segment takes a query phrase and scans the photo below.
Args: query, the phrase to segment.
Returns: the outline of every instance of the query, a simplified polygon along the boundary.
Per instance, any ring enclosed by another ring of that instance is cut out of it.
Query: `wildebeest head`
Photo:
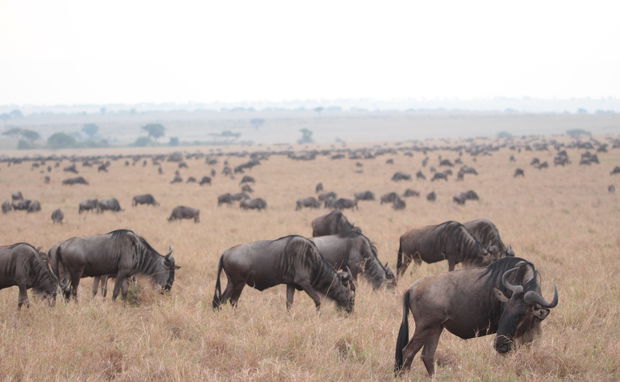
[[[168,254],[164,256],[163,263],[165,268],[167,272],[163,272],[162,275],[166,278],[158,278],[158,283],[162,286],[164,291],[170,291],[174,282],[175,276],[175,271],[181,267],[175,264],[175,260],[173,256],[173,248],[170,246]],[[166,282],[160,282],[160,280]]]
[[[498,325],[497,334],[494,343],[494,347],[496,351],[502,354],[509,352],[513,348],[514,338],[519,338],[532,329],[548,316],[550,309],[555,307],[558,303],[558,297],[557,288],[554,284],[554,296],[552,302],[547,302],[542,296],[539,291],[538,274],[530,265],[524,263],[521,265],[510,269],[505,272],[502,277],[502,284],[506,290],[510,292],[510,297],[507,297],[499,288],[494,288],[494,292],[497,299],[503,303],[503,310]],[[525,277],[529,275],[530,279],[525,282],[525,289],[523,285],[513,285],[507,279],[510,274],[518,270],[525,271]]]
[[[394,273],[389,266],[390,265],[386,262],[384,266],[387,282],[386,284],[387,288],[392,289],[397,285],[397,281],[396,277]]]
[[[338,294],[346,293],[346,295],[333,296],[335,301],[337,302],[339,308],[344,309],[347,313],[351,313],[354,307],[356,286],[351,272],[348,266],[347,266],[345,271],[337,272],[337,277],[338,281],[344,288],[345,292],[340,291]],[[340,288],[334,288],[329,290],[332,291],[340,290]]]
[[[39,296],[47,300],[50,306],[55,306],[56,297],[59,287],[59,283],[58,279],[51,269],[48,262],[48,257],[46,253],[42,252],[37,248],[37,256],[34,260],[36,263],[35,267],[36,279],[31,289]]]

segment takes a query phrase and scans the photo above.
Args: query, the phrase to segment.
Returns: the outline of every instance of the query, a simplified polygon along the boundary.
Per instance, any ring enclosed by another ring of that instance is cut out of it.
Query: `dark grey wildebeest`
[[[8,246],[0,246],[0,290],[12,286],[18,286],[19,290],[18,309],[23,305],[29,306],[29,302],[27,290],[31,288],[38,294],[47,299],[51,306],[54,304],[58,287],[58,280],[49,267],[44,254],[40,254],[32,245],[25,243],[18,243]]]
[[[354,194],[354,197],[356,202],[361,200],[366,201],[371,201],[375,200],[375,197],[373,192],[369,191],[365,191],[361,192],[358,192]]]
[[[511,247],[504,244],[501,238],[499,231],[494,223],[488,219],[481,218],[463,223],[465,227],[481,244],[485,246],[490,253],[499,257],[511,256],[515,256],[515,254]]]
[[[316,208],[314,209],[320,208],[320,203],[317,198],[313,197],[305,197],[307,198],[300,199],[296,201],[296,206],[295,211],[299,210],[305,207],[306,208]]]
[[[96,199],[88,199],[90,200],[86,200],[79,203],[79,214],[86,211],[97,210],[98,200]]]
[[[61,224],[63,223],[64,215],[61,209],[57,209],[53,211],[51,215],[51,218],[54,224],[58,223]]]
[[[81,176],[77,176],[79,177],[69,178],[68,178],[62,181],[62,184],[65,185],[73,185],[80,184],[87,185],[89,184],[87,180],[83,177]]]
[[[200,222],[200,210],[198,209],[185,206],[176,206],[173,210],[168,220],[170,222],[175,220],[188,219],[193,219],[195,223]]]
[[[327,214],[316,218],[311,223],[313,231],[312,234],[313,237],[330,235],[334,235],[354,230],[354,231],[361,232],[361,230],[350,222],[342,212],[338,210],[334,210]]]
[[[140,194],[142,195],[137,195],[133,197],[132,202],[132,204],[134,207],[138,205],[144,205],[142,204],[148,205],[159,206],[159,204],[155,199],[152,194]]]
[[[241,200],[240,204],[240,208],[245,210],[252,209],[260,210],[268,208],[267,207],[267,203],[264,199],[260,198],[256,198],[254,199],[245,199]]]
[[[381,196],[380,200],[380,204],[388,203],[392,203],[399,197],[397,193],[395,192],[390,192]]]
[[[2,213],[6,214],[12,210],[12,206],[10,202],[6,201],[5,200],[2,204]]]
[[[115,198],[111,198],[113,199],[102,200],[98,200],[97,205],[97,213],[104,213],[102,212],[107,211],[118,212],[123,211],[117,199]]]
[[[336,209],[341,209],[339,210],[346,209],[358,209],[358,205],[357,200],[353,200],[344,198],[340,198],[335,200],[332,207]]]
[[[378,289],[385,284],[389,288],[393,288],[396,284],[396,279],[394,274],[387,264],[383,265],[378,258],[376,247],[372,243],[368,238],[361,233],[356,231],[350,231],[335,235],[315,237],[311,239],[318,248],[320,253],[334,268],[338,270],[342,269],[349,270],[355,282],[360,272],[368,282],[372,284],[373,289]]]
[[[513,177],[517,177],[519,176],[524,177],[524,170],[520,168],[517,168],[514,173]]]
[[[175,271],[181,267],[176,265],[171,248],[166,256],[162,256],[143,238],[131,230],[121,229],[104,234],[81,237],[74,237],[59,243],[50,249],[48,255],[51,260],[52,268],[60,280],[60,284],[66,297],[72,296],[76,300],[80,278],[85,277],[112,276],[116,278],[112,299],[116,299],[118,294],[122,292],[122,298],[127,299],[127,278],[136,275],[143,275],[148,276],[165,291],[170,291],[175,278]]]
[[[397,274],[402,275],[412,260],[419,265],[422,261],[432,263],[444,260],[448,260],[449,271],[453,271],[456,264],[463,263],[467,266],[485,266],[496,260],[497,256],[491,255],[485,247],[466,229],[464,225],[455,221],[449,221],[436,225],[431,225],[421,228],[408,231],[400,237],[400,242],[397,259]]]
[[[320,254],[315,244],[308,239],[295,235],[291,235],[274,240],[258,241],[233,247],[225,251],[221,256],[219,261],[213,303],[215,309],[230,299],[231,305],[236,306],[240,295],[246,284],[261,291],[280,284],[287,284],[287,298],[286,305],[288,310],[292,306],[295,289],[304,290],[313,300],[318,310],[321,303],[320,293],[335,301],[338,307],[352,313],[354,305],[354,293],[352,277],[348,272],[338,273]],[[226,274],[228,282],[225,291],[221,292],[220,275],[223,269]]]
[[[515,342],[528,344],[541,332],[540,323],[558,303],[557,289],[554,285],[554,296],[552,302],[548,302],[541,296],[540,277],[533,264],[522,259],[514,257],[501,259],[485,268],[468,269],[425,277],[415,282],[403,295],[403,316],[397,339],[395,357],[395,370],[409,369],[416,353],[422,348],[422,359],[430,376],[434,373],[434,355],[443,328],[463,339],[467,339],[496,333],[494,348],[500,354],[506,353],[514,348]],[[412,314],[415,322],[415,332],[409,341],[408,318],[409,310]]]

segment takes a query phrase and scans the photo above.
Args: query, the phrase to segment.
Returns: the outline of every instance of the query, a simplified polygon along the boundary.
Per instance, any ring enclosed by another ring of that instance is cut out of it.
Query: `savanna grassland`
[[[423,197],[406,199],[407,208],[399,212],[376,201],[360,201],[359,210],[344,213],[376,243],[380,259],[395,268],[399,236],[408,229],[449,220],[465,221],[485,216],[497,224],[504,241],[512,246],[517,255],[534,262],[541,273],[543,295],[550,299],[554,282],[558,287],[560,302],[543,323],[543,335],[533,346],[502,356],[492,350],[493,335],[465,341],[444,331],[437,352],[436,380],[533,381],[612,381],[620,379],[620,195],[607,192],[608,184],[620,185],[620,175],[610,176],[611,169],[620,163],[620,148],[598,154],[601,164],[579,166],[580,149],[567,149],[572,164],[553,167],[554,151],[514,151],[504,148],[489,156],[462,154],[462,163],[475,167],[479,175],[466,175],[463,182],[451,176],[447,182],[413,181],[396,183],[389,180],[396,170],[414,174],[421,168],[430,179],[430,166],[438,168],[438,157],[456,160],[457,151],[430,151],[428,166],[422,167],[423,153],[415,152],[411,158],[400,152],[366,160],[332,160],[326,155],[311,161],[295,161],[276,154],[246,173],[256,178],[253,196],[267,199],[267,211],[242,211],[236,206],[217,207],[217,194],[240,191],[240,174],[233,180],[220,174],[225,159],[234,167],[249,158],[221,156],[217,165],[206,165],[204,158],[186,160],[189,168],[180,170],[182,178],[208,176],[212,167],[218,170],[211,187],[194,184],[170,184],[177,163],[162,161],[163,175],[150,163],[125,166],[123,160],[113,161],[108,173],[97,173],[97,167],[76,166],[91,185],[61,186],[61,180],[74,175],[62,172],[67,160],[48,174],[32,168],[30,162],[12,165],[0,163],[0,201],[10,200],[10,193],[20,190],[26,198],[40,200],[42,213],[11,212],[0,216],[0,240],[3,245],[23,241],[46,248],[73,236],[103,233],[120,228],[134,229],[162,253],[172,245],[177,264],[181,266],[170,295],[160,295],[143,279],[138,289],[139,305],[90,296],[91,279],[82,280],[78,303],[59,301],[53,309],[33,300],[30,308],[17,311],[17,287],[0,290],[0,381],[80,380],[155,381],[320,381],[393,380],[394,346],[402,315],[402,293],[415,279],[447,270],[447,263],[412,265],[395,290],[374,290],[363,280],[359,283],[354,314],[348,315],[337,311],[334,304],[325,299],[319,314],[308,296],[298,292],[291,312],[286,311],[284,285],[261,292],[245,287],[236,310],[227,305],[217,313],[211,309],[218,257],[224,250],[239,243],[276,238],[293,233],[311,236],[310,221],[328,210],[294,210],[296,199],[313,195],[316,182],[346,198],[358,191],[371,190],[377,197],[391,191],[418,190]],[[116,197],[125,211],[78,215],[78,203],[84,199]],[[166,222],[171,210],[179,204],[201,209],[201,223],[190,221]],[[473,188],[481,198],[460,207],[451,201],[453,194]],[[131,207],[132,196],[151,192],[162,205]],[[418,356],[403,380],[427,380],[426,372]],[[49,214],[58,207],[65,212],[65,224],[53,225]],[[541,171],[528,165],[534,156],[552,165]],[[147,151],[109,149],[107,153],[139,154]],[[431,204],[423,196],[434,189],[438,200]],[[516,167],[525,169],[525,178],[512,178]],[[210,152],[208,148],[184,148],[185,152]],[[43,184],[44,174],[51,176],[51,184]],[[85,156],[103,152],[81,151]]]

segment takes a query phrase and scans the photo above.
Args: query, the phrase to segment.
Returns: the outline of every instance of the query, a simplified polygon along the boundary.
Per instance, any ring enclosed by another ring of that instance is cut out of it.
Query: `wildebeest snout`
[[[501,354],[503,354],[507,353],[512,350],[513,345],[513,341],[510,337],[503,335],[497,335],[495,339],[494,347],[497,352]]]

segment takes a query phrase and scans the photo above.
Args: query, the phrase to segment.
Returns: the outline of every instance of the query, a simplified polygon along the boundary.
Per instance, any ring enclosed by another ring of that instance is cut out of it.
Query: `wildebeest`
[[[14,201],[12,204],[12,209],[14,210],[18,210],[27,211],[32,203],[32,201],[28,199],[24,200]]]
[[[425,277],[415,282],[403,295],[403,315],[397,339],[395,357],[395,371],[409,369],[416,353],[422,348],[422,359],[429,375],[434,374],[434,354],[443,328],[463,339],[467,339],[496,333],[494,348],[500,355],[509,352],[517,339],[521,343],[529,343],[541,332],[540,323],[558,303],[558,294],[555,285],[553,301],[548,302],[541,296],[540,277],[533,264],[520,258],[511,257],[501,259],[485,268],[468,269]],[[415,332],[409,341],[408,318],[409,310],[412,314],[415,322]]]
[[[471,190],[464,192],[458,194],[453,197],[453,201],[457,203],[458,204],[464,205],[467,200],[479,200],[479,197],[475,191]]]
[[[253,188],[248,184],[247,183],[242,185],[241,190],[244,193],[250,193],[254,192]]]
[[[78,172],[77,168],[75,163],[72,164],[64,168],[63,171],[67,172],[71,172],[77,174]]]
[[[63,185],[71,185],[80,184],[87,185],[89,184],[87,180],[83,177],[81,176],[79,176],[77,177],[65,179],[62,182]]]
[[[362,192],[358,192],[354,194],[355,201],[363,200],[364,201],[370,201],[375,200],[375,197],[373,192],[369,191],[364,191]]]
[[[420,193],[419,192],[409,188],[405,190],[403,194],[403,197],[419,197],[420,195]]]
[[[2,204],[2,212],[5,214],[11,211],[12,210],[12,206],[10,202],[6,201],[5,200]]]
[[[615,166],[613,170],[610,173],[610,175],[620,174],[620,166]]]
[[[79,203],[79,214],[80,214],[84,211],[88,211],[95,210],[97,209],[98,201],[97,199],[88,199],[90,200],[86,200]]]
[[[259,210],[266,209],[267,205],[267,204],[265,200],[261,198],[256,198],[254,199],[243,199],[240,204],[240,208],[245,210],[250,209],[254,209]]]
[[[323,202],[326,200],[331,199],[335,199],[337,198],[337,194],[334,192],[327,192],[319,194],[318,199],[318,200]]]
[[[397,274],[402,275],[412,260],[419,265],[422,261],[430,263],[444,260],[448,260],[449,271],[453,271],[457,263],[463,263],[468,266],[480,266],[487,265],[496,260],[497,256],[492,256],[482,244],[466,229],[464,225],[455,221],[448,221],[435,225],[430,225],[422,228],[409,230],[401,236],[397,258]]]
[[[448,181],[447,174],[443,172],[436,172],[435,174],[434,172],[432,179],[431,177],[431,181],[439,180],[443,180]]]
[[[152,194],[140,194],[142,195],[137,195],[133,197],[132,202],[132,206],[143,205],[143,204],[148,205],[159,206],[159,203],[157,202]]]
[[[29,204],[27,211],[29,213],[37,212],[41,211],[41,206],[39,201],[35,200]]]
[[[406,208],[406,202],[399,197],[397,195],[397,198],[393,201],[392,206],[393,209],[396,210],[401,210]]]
[[[105,234],[71,238],[55,245],[49,252],[53,270],[60,280],[61,285],[66,297],[72,296],[76,300],[79,283],[82,277],[114,276],[116,280],[112,297],[115,301],[120,291],[124,300],[127,296],[127,284],[125,280],[129,277],[136,275],[150,276],[154,283],[158,285],[165,291],[169,291],[173,284],[176,270],[180,268],[175,263],[171,248],[166,256],[161,255],[141,236],[130,230],[120,229]]]
[[[432,192],[428,193],[426,197],[427,200],[432,202],[436,200],[436,194],[433,190]]]
[[[58,223],[61,224],[63,223],[64,215],[61,209],[57,209],[53,211],[51,215],[51,218],[54,224]]]
[[[186,183],[196,183],[197,181],[197,179],[195,177],[191,176],[189,178],[188,176]]]
[[[218,198],[218,206],[220,206],[222,204],[231,204],[233,203],[232,194],[228,193],[217,196],[219,197]]]
[[[380,204],[389,203],[393,203],[396,198],[398,198],[398,194],[395,192],[390,192],[381,196],[380,200]]]
[[[480,218],[463,223],[466,229],[484,246],[485,246],[490,253],[499,257],[510,256],[515,256],[515,254],[511,247],[504,244],[501,238],[499,231],[494,223],[488,219]]]
[[[201,186],[206,184],[211,185],[211,181],[212,181],[211,177],[205,176],[203,176],[200,181],[199,184]]]
[[[317,183],[315,187],[315,193],[319,193],[323,191],[324,189],[324,187],[322,183]]]
[[[356,200],[353,200],[344,198],[340,198],[335,200],[333,204],[333,208],[338,209],[358,209],[358,205]]]
[[[517,168],[514,173],[513,177],[517,177],[519,176],[524,177],[524,170],[520,168]]]
[[[304,290],[313,300],[318,310],[321,303],[320,293],[335,301],[338,306],[348,312],[352,312],[354,305],[354,294],[352,276],[347,272],[338,273],[320,254],[315,244],[308,239],[295,235],[291,235],[274,240],[259,241],[235,246],[227,250],[221,255],[218,266],[213,304],[214,310],[230,299],[231,305],[236,306],[240,295],[246,284],[261,291],[279,284],[287,284],[287,298],[286,305],[288,310],[292,306],[295,289]],[[222,294],[220,283],[220,276],[223,269],[227,275],[228,283]]]
[[[111,198],[113,199],[102,200],[98,200],[97,205],[97,213],[102,213],[105,211],[109,211],[118,212],[123,211],[117,199],[115,198]]]
[[[171,181],[170,184],[181,183],[183,182],[183,179],[178,172],[177,172],[174,177]]]
[[[252,176],[246,175],[241,179],[240,184],[243,183],[255,183],[255,179]]]
[[[296,206],[295,211],[299,210],[305,207],[308,208],[320,208],[320,202],[314,197],[305,197],[307,198],[300,199],[296,201]]]
[[[342,212],[338,210],[334,210],[327,214],[316,218],[311,223],[313,231],[312,234],[313,237],[338,234],[354,230],[360,232],[362,231],[350,222]]]
[[[17,201],[24,200],[24,199],[23,195],[21,191],[17,191],[17,192],[11,194],[11,200],[13,201]]]
[[[609,185],[608,188],[608,192],[611,193],[615,193],[616,189],[616,186],[612,184],[613,185]]]
[[[424,174],[420,169],[416,174],[416,179],[422,180],[426,180],[426,176]]]
[[[337,270],[342,269],[350,271],[353,278],[356,282],[359,274],[363,274],[367,281],[372,284],[374,290],[378,289],[384,285],[392,289],[396,284],[396,279],[394,274],[387,264],[383,265],[378,258],[376,247],[372,243],[368,238],[358,231],[350,231],[335,235],[315,237],[311,239],[318,248],[321,255]]]
[[[391,180],[396,182],[399,181],[407,181],[411,180],[411,175],[406,173],[401,172],[397,172],[395,173],[394,173],[391,179]]]
[[[41,295],[49,301],[50,305],[54,304],[58,287],[58,280],[50,269],[44,254],[40,254],[38,250],[31,245],[26,243],[18,243],[8,246],[0,246],[0,290],[12,286],[19,286],[18,309],[23,305],[29,306],[29,302],[27,289],[33,288],[36,293]]]
[[[200,210],[198,209],[185,206],[176,206],[173,210],[168,220],[170,222],[175,220],[188,219],[193,219],[195,223],[200,222]]]

